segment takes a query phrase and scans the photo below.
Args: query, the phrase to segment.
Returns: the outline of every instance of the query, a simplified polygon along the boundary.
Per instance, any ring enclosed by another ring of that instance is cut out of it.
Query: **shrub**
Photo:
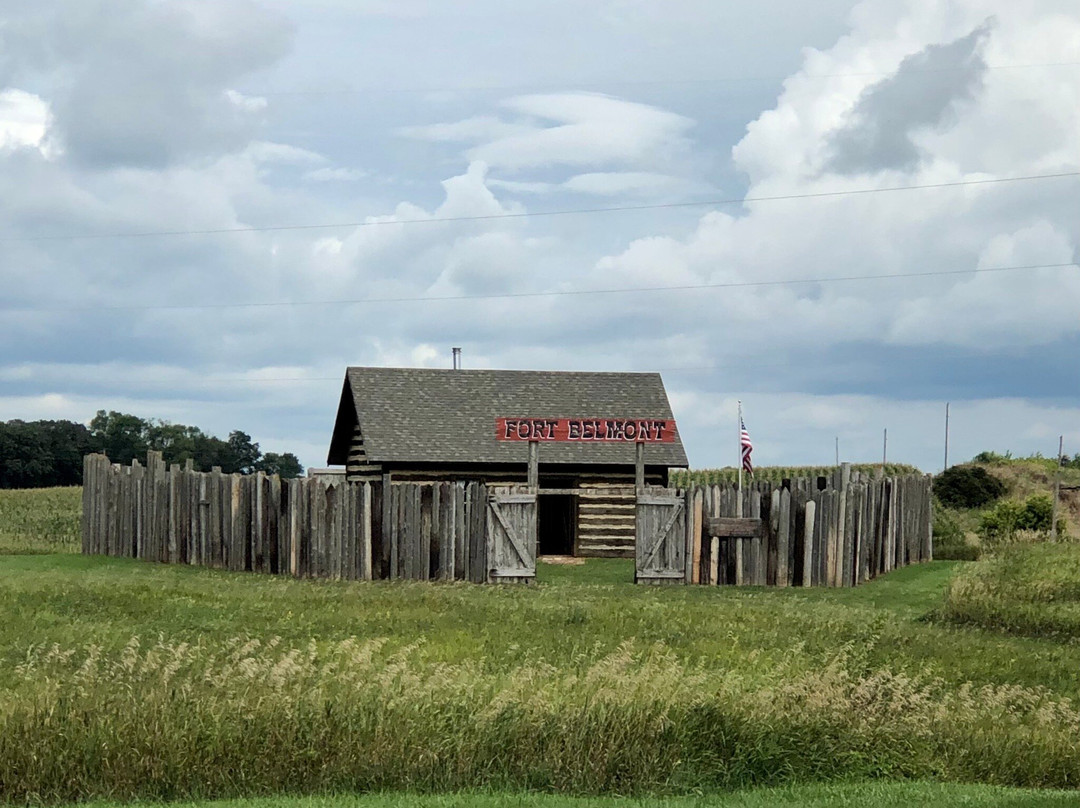
[[[1013,541],[1023,532],[1031,540],[1045,539],[1051,528],[1053,513],[1053,502],[1047,494],[1034,494],[1022,503],[1014,500],[1003,500],[983,514],[980,520],[979,535],[987,545],[993,546]],[[1059,528],[1063,527],[1063,522],[1059,521]]]
[[[955,512],[945,508],[940,503],[934,502],[933,534],[934,544],[934,558],[941,560],[976,560],[979,555],[979,548],[968,543],[966,533]]]
[[[984,506],[998,499],[1006,493],[1005,485],[1001,481],[979,466],[953,466],[934,478],[934,491],[941,503],[951,507],[964,508],[975,508]]]
[[[1002,454],[992,451],[982,451],[972,459],[974,463],[998,464],[1006,462],[1012,459],[1012,455],[1010,451]]]

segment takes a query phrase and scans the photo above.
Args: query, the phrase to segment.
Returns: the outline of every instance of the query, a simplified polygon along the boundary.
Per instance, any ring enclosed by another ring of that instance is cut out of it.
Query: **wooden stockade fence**
[[[393,579],[488,581],[488,555],[485,526],[488,492],[480,483],[398,484],[328,482],[320,478],[282,479],[260,473],[249,475],[195,472],[190,465],[166,467],[159,452],[150,452],[146,465],[117,466],[103,455],[88,455],[84,461],[82,553],[138,558],[165,563],[191,564],[230,570],[354,580]]]
[[[853,472],[847,464],[830,477],[787,480],[780,484],[752,482],[744,488],[740,512],[737,491],[733,485],[696,486],[675,495],[667,489],[649,489],[638,497],[638,581],[652,583],[678,580],[700,584],[779,586],[854,586],[894,569],[932,559],[932,521],[931,480],[930,476],[875,477]]]
[[[392,579],[526,582],[535,579],[538,515],[536,486],[486,486],[477,482],[405,483],[328,481],[324,478],[282,480],[275,476],[194,472],[191,465],[166,467],[160,453],[150,452],[146,465],[117,466],[103,455],[88,455],[84,462],[82,552],[245,571],[352,580]],[[853,586],[900,567],[932,559],[931,483],[929,476],[869,477],[844,466],[830,477],[749,483],[740,496],[732,485],[697,486],[686,490],[636,486],[636,578],[637,582],[773,586]]]

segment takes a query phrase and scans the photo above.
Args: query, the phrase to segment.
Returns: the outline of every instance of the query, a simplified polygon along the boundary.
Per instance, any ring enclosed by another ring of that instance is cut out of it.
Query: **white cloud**
[[[0,92],[0,150],[28,147],[44,150],[44,143],[50,120],[50,112],[48,103],[38,96],[18,89],[8,89]]]
[[[283,143],[278,143],[266,141],[253,141],[244,149],[244,155],[258,163],[264,163],[302,166],[319,165],[326,162],[325,157],[313,151]]]
[[[593,172],[576,175],[561,185],[566,190],[582,193],[605,196],[639,195],[652,198],[685,196],[710,190],[712,188],[707,184],[664,174],[648,172]]]
[[[355,182],[368,176],[367,172],[357,169],[342,167],[325,167],[309,171],[304,174],[304,179],[316,182]]]
[[[486,163],[494,168],[516,170],[546,166],[604,166],[616,164],[644,165],[667,161],[687,149],[686,133],[694,125],[691,119],[652,106],[594,93],[574,92],[517,96],[504,102],[502,106],[516,117],[510,121],[483,115],[456,122],[406,129],[403,133],[411,137],[436,141],[477,142],[468,152],[469,159]]]

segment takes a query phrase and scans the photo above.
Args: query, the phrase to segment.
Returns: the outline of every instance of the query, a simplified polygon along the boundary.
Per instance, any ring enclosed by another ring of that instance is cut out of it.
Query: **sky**
[[[1076,0],[764,0],[754,3],[628,0],[505,2],[493,0],[0,0],[0,418],[89,420],[100,408],[191,424],[221,436],[241,428],[267,451],[294,451],[306,466],[323,466],[346,365],[448,367],[458,345],[466,368],[661,371],[693,467],[736,463],[739,400],[759,465],[831,464],[880,461],[888,429],[888,459],[937,472],[944,463],[944,407],[950,402],[950,462],[987,450],[1054,455],[1061,434],[1067,451],[1080,452],[1080,15]]]

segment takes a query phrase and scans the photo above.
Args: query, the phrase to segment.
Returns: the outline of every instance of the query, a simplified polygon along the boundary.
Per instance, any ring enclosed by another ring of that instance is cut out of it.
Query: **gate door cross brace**
[[[511,495],[511,497],[504,496],[497,499],[493,497],[489,500],[492,512],[505,532],[520,560],[525,565],[529,565],[529,558],[517,535],[508,522],[498,506],[501,503],[517,502],[522,503],[536,502],[534,495],[520,495],[515,498]]]

